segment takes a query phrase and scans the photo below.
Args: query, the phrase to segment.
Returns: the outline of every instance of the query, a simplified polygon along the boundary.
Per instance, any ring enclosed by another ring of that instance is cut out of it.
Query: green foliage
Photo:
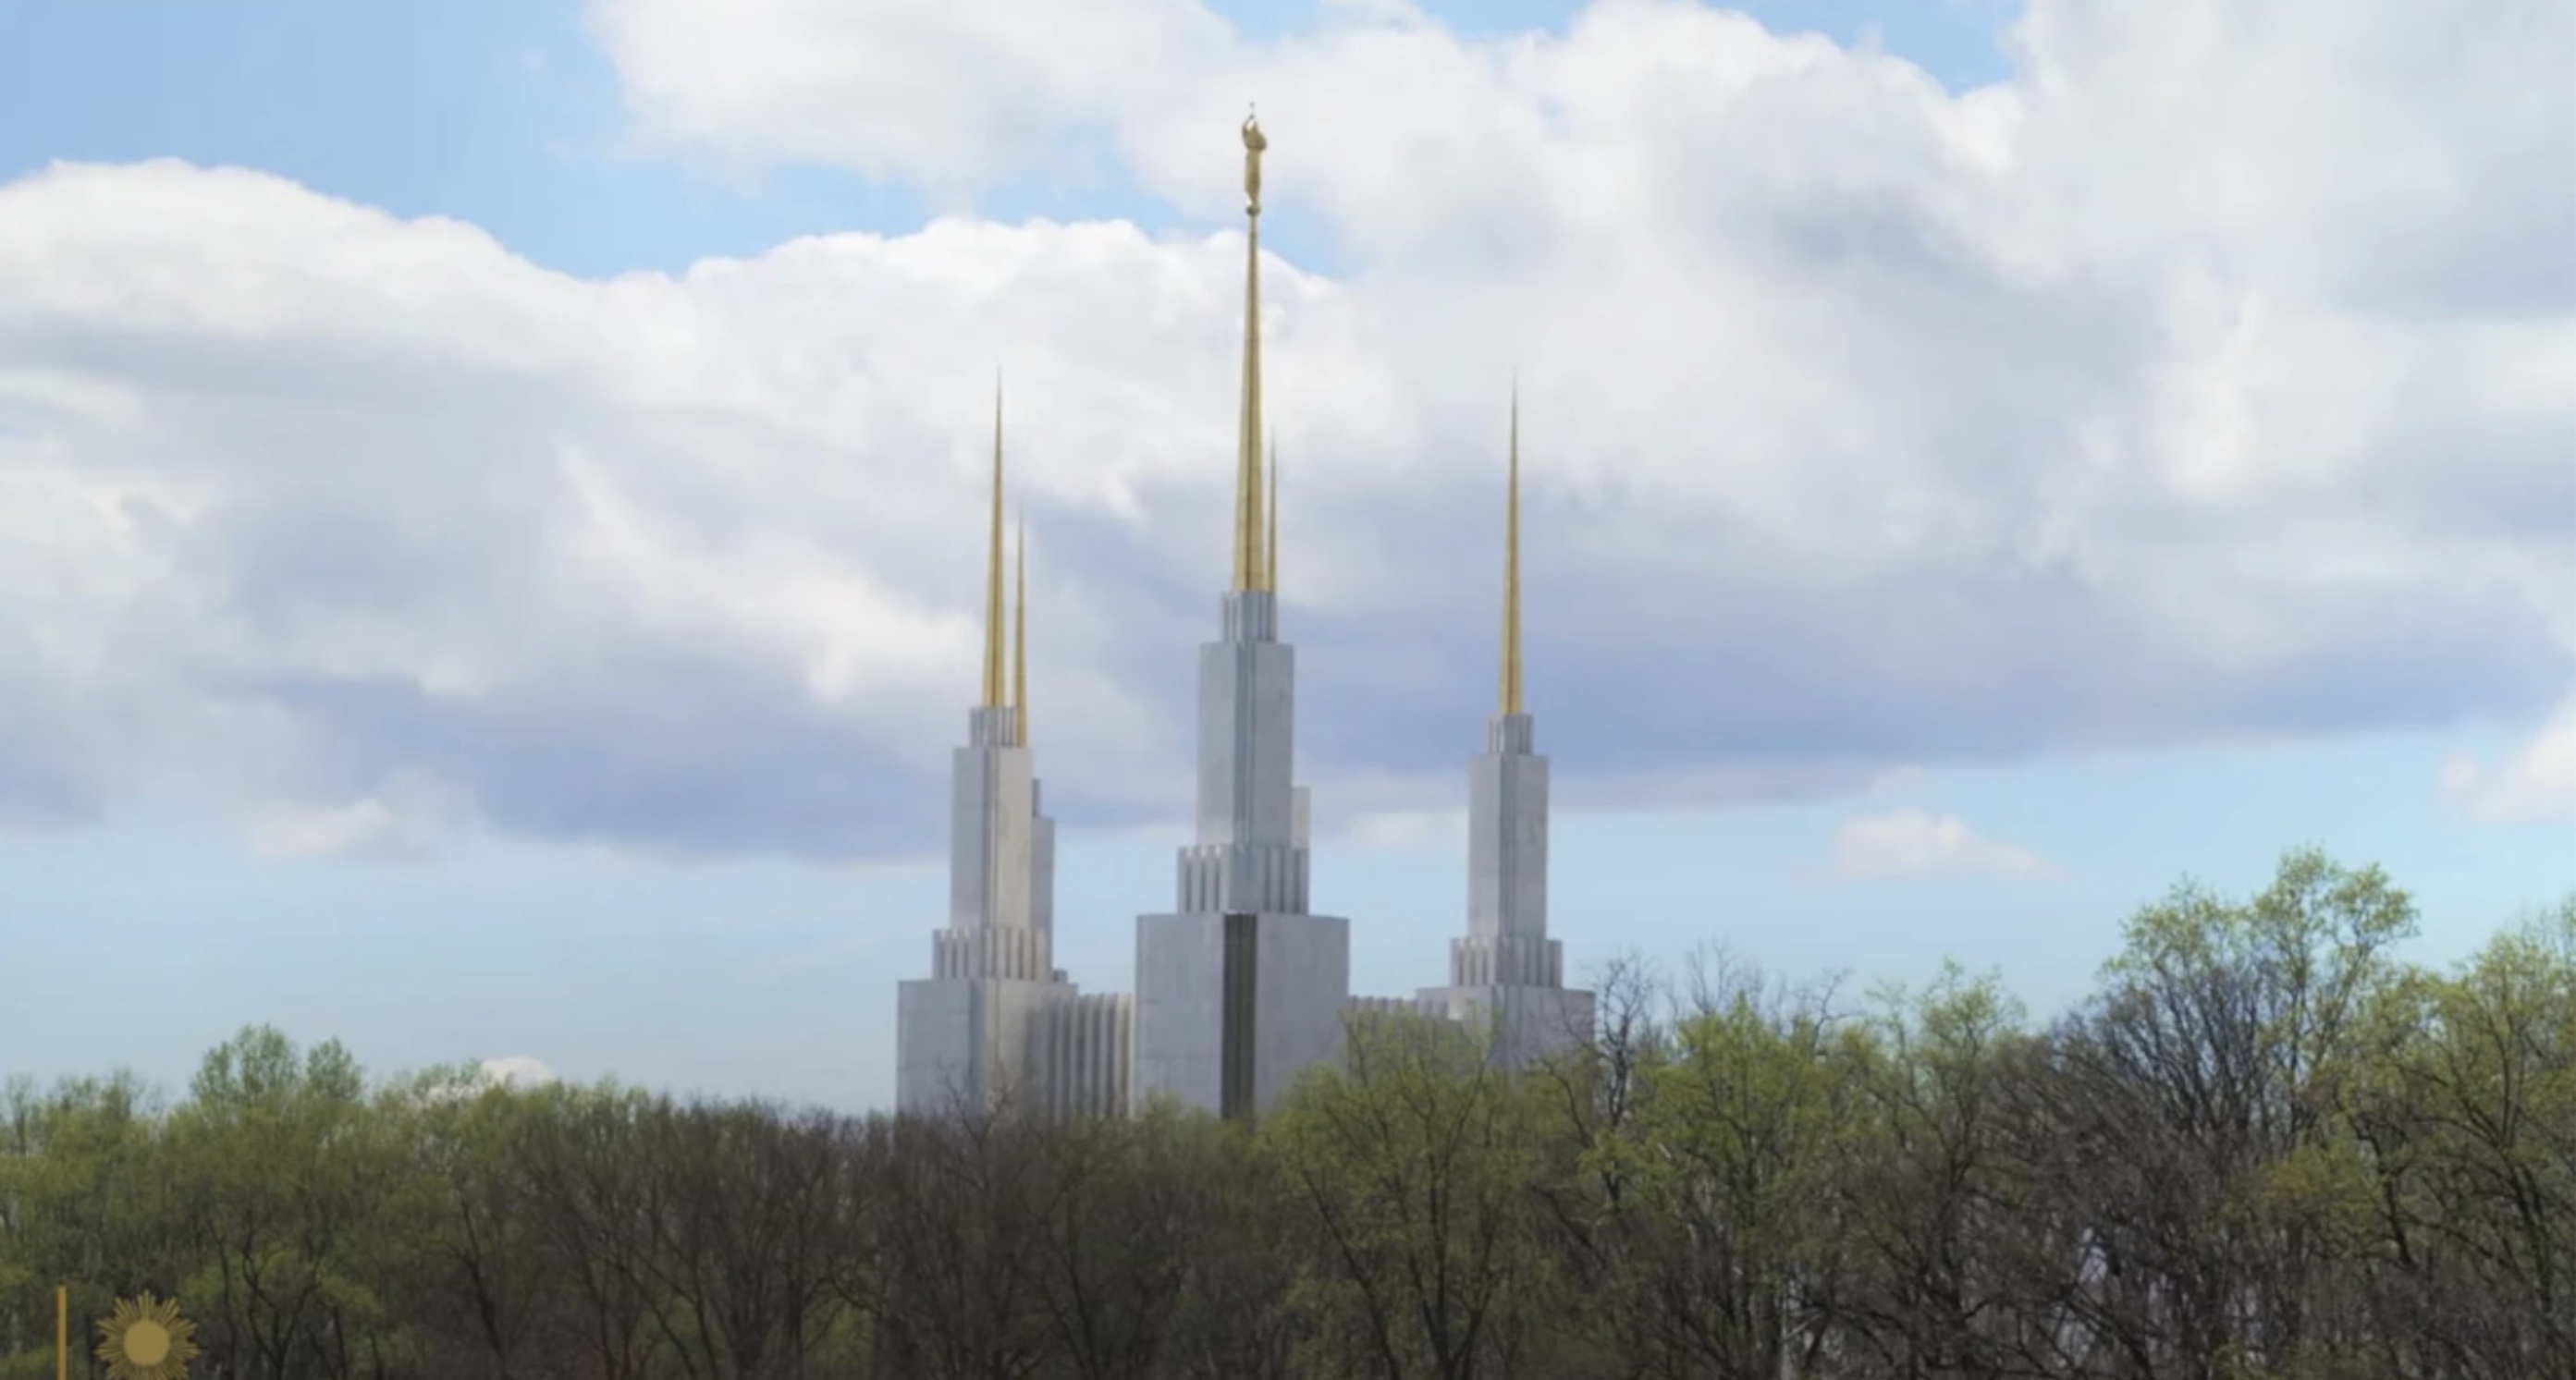
[[[2415,908],[2384,876],[2299,850],[2255,895],[2232,899],[2188,883],[2138,913],[2091,1000],[2038,1029],[1992,980],[1950,969],[1921,991],[1883,990],[1856,1013],[1719,963],[1676,993],[1627,968],[1605,982],[1597,1038],[1538,1069],[1501,1070],[1478,1032],[1415,1017],[1356,1023],[1340,1067],[1314,1071],[1258,1126],[1222,1124],[1161,1105],[1127,1121],[839,1118],[751,1103],[687,1103],[612,1084],[512,1089],[455,1066],[372,1083],[347,1050],[253,1027],[211,1052],[175,1106],[125,1076],[0,1085],[0,1380],[51,1375],[51,1285],[69,1281],[81,1330],[119,1294],[176,1294],[201,1328],[201,1374],[298,1380],[831,1380],[1136,1380],[1884,1378],[2576,1380],[2576,899],[2509,930],[2450,973],[2401,963]]]
[[[1314,1250],[1338,1267],[1303,1277],[1293,1301],[1312,1321],[1312,1361],[1326,1372],[1460,1380],[1507,1373],[1528,1348],[1527,1321],[1546,1284],[1547,1262],[1535,1239],[1531,1186],[1540,1166],[1530,1097],[1488,1061],[1486,1041],[1446,1023],[1400,1016],[1353,1021],[1341,1069],[1319,1069],[1305,1080],[1265,1129],[1265,1140],[1293,1185]]]

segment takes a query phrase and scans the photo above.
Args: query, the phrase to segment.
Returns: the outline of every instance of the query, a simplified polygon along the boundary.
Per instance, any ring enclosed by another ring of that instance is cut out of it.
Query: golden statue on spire
[[[1245,150],[1245,184],[1247,215],[1257,216],[1260,212],[1261,169],[1260,159],[1267,146],[1266,138],[1258,126],[1256,114],[1248,114],[1241,128]]]

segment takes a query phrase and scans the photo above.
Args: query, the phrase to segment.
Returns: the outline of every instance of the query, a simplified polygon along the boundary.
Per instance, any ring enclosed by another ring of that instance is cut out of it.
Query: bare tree
[[[2018,1013],[1990,981],[1970,981],[1953,969],[1919,997],[1891,993],[1867,1040],[1855,1046],[1856,1117],[1835,1158],[1831,1248],[1844,1269],[1819,1279],[1818,1307],[1832,1322],[1845,1376],[2049,1375],[2056,1359],[2042,1310],[2029,1310],[2003,1243],[2027,1205],[2016,1194],[2017,1174],[2002,1145],[2003,1083],[2016,1070],[2011,1058],[2027,1043],[2018,1028]]]
[[[1197,1143],[1189,1157],[1201,1181],[1191,1199],[1199,1226],[1160,1359],[1159,1373],[1170,1380],[1292,1380],[1297,1359],[1313,1337],[1305,1315],[1291,1304],[1302,1272],[1309,1262],[1304,1237],[1282,1229],[1294,1206],[1293,1190],[1276,1158],[1263,1152],[1247,1127],[1181,1117],[1170,1130]]]
[[[653,1319],[660,1301],[653,1290],[648,1170],[642,1159],[646,1123],[668,1104],[627,1089],[544,1089],[534,1113],[521,1121],[513,1141],[514,1161],[529,1194],[530,1219],[550,1270],[563,1280],[572,1299],[579,1341],[565,1368],[605,1380],[651,1380],[660,1371]]]
[[[829,1288],[832,1254],[844,1249],[848,1224],[834,1193],[837,1149],[829,1118],[791,1115],[774,1106],[747,1103],[658,1108],[643,1124],[644,1210],[649,1246],[644,1255],[650,1311],[682,1373],[696,1380],[781,1380],[799,1376],[816,1337],[833,1324],[838,1304]]]
[[[891,1373],[933,1380],[1021,1380],[1041,1374],[1050,1356],[1051,1330],[1045,1310],[1045,1191],[1040,1149],[1047,1127],[1030,1119],[999,1113],[882,1121],[871,1126],[869,1162],[872,1166],[876,1311],[881,1361]]]

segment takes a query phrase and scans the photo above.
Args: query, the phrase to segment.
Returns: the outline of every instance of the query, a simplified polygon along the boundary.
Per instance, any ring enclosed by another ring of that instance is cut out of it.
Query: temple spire
[[[1255,118],[1248,115],[1241,128],[1245,152],[1245,186],[1248,229],[1237,504],[1233,584],[1236,590],[1259,590],[1268,587],[1268,575],[1262,540],[1264,530],[1260,443],[1262,439],[1258,249],[1261,180],[1260,161],[1267,144]]]
[[[1519,542],[1519,434],[1516,378],[1512,390],[1510,417],[1504,598],[1500,680],[1500,713],[1506,715],[1523,714]]]
[[[1278,589],[1278,465],[1275,428],[1270,432],[1267,483],[1266,527],[1264,539],[1264,585],[1275,593]]]
[[[1023,747],[1029,746],[1029,713],[1026,683],[1027,663],[1026,640],[1026,596],[1025,518],[1018,523],[1015,545],[1014,563],[1012,675],[1011,702],[1015,710],[1017,743]]]
[[[982,705],[996,708],[1005,704],[1002,553],[1004,478],[1001,380],[997,372],[994,419],[985,647]]]

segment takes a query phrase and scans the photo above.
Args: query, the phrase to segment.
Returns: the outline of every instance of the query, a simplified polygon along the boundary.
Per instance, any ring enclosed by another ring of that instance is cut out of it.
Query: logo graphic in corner
[[[158,1300],[148,1290],[135,1300],[117,1299],[111,1315],[95,1323],[101,1339],[95,1355],[106,1364],[111,1380],[183,1380],[189,1362],[199,1353],[193,1339],[195,1325],[181,1316],[174,1300]]]

